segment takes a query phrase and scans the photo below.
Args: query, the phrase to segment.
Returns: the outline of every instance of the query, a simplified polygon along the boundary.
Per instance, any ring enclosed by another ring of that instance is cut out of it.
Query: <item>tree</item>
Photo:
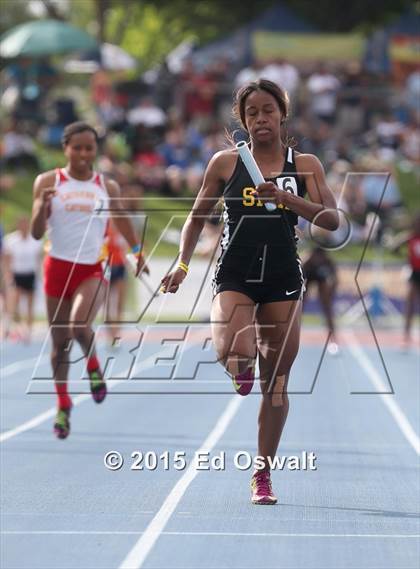
[[[118,44],[140,60],[144,69],[162,61],[163,57],[184,39],[193,39],[202,44],[226,35],[253,20],[276,2],[276,0],[176,0],[41,0],[47,16],[68,19],[74,24],[96,35],[99,40]],[[412,5],[410,0],[381,0],[380,7],[377,0],[354,0],[343,7],[343,3],[336,0],[319,0],[312,2],[305,0],[282,0],[292,11],[323,31],[347,32],[355,29],[368,30],[387,22]],[[1,0],[2,6],[1,33],[17,24],[34,18],[34,14],[29,10],[31,3],[26,0]]]
[[[26,2],[11,0],[3,0],[1,9],[0,28],[0,33],[2,34],[15,26],[25,22],[30,19],[30,15],[27,9],[28,7]]]
[[[112,0],[94,0],[96,21],[98,26],[98,39],[102,44],[106,39],[106,23],[109,12],[113,4]]]
[[[184,39],[193,38],[202,44],[228,34],[243,25],[253,20],[277,2],[273,0],[232,0],[228,3],[224,0],[94,0],[96,7],[96,21],[99,27],[99,38],[119,44],[133,54],[140,58],[144,67],[148,67],[159,61],[174,47]],[[411,6],[411,0],[381,0],[379,10],[377,0],[354,0],[346,4],[346,8],[336,0],[319,0],[312,2],[305,0],[282,0],[290,9],[322,31],[341,32],[356,30],[368,31],[389,21]],[[86,2],[93,0],[82,0]]]
[[[161,61],[166,54],[182,41],[186,39],[195,39],[200,43],[205,43],[230,32],[253,18],[267,7],[273,4],[273,0],[244,0],[238,1],[235,10],[235,1],[232,0],[227,10],[225,0],[155,0],[72,0],[69,15],[73,23],[90,31],[94,26],[98,40],[118,44],[139,59],[143,68],[147,68]]]
[[[42,3],[44,7],[46,14],[47,18],[60,20],[64,20],[65,19],[62,8],[61,10],[58,3],[51,0],[42,0]]]

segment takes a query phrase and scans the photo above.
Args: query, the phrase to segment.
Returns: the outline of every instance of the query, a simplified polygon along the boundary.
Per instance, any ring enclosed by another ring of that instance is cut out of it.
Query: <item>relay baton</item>
[[[129,264],[135,273],[137,269],[137,264],[138,260],[137,256],[132,253],[128,253],[127,255],[126,253],[126,259]],[[143,283],[148,291],[152,296],[156,296],[160,293],[155,291],[154,291],[149,284],[142,274],[141,273],[138,277]]]
[[[255,186],[265,182],[265,180],[250,150],[247,143],[245,141],[241,141],[236,144],[236,148]],[[265,202],[265,208],[271,212],[277,209],[276,203],[269,202]]]

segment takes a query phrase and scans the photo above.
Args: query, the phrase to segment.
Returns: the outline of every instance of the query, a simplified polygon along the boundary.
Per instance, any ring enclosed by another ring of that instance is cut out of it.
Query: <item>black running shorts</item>
[[[219,272],[213,281],[213,292],[215,296],[221,292],[228,291],[234,291],[239,292],[247,296],[256,304],[261,304],[284,301],[299,300],[302,296],[304,289],[303,279],[299,274],[283,275],[277,279],[272,277],[263,281],[256,279],[245,279],[238,276],[239,275],[225,270],[223,272]]]
[[[13,276],[14,283],[16,287],[21,289],[27,292],[33,292],[35,289],[35,273],[18,274],[14,273]]]

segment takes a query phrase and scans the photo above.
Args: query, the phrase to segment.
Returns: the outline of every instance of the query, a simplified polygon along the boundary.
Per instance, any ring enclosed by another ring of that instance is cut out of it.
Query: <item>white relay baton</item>
[[[236,144],[236,148],[255,186],[265,182],[265,180],[250,150],[246,141],[241,141]],[[267,201],[264,205],[267,210],[271,212],[276,210],[277,208],[276,204]]]
[[[125,257],[127,261],[135,274],[137,267],[138,260],[137,256],[132,253],[127,253]],[[159,293],[159,291],[154,291],[145,278],[143,274],[141,274],[136,278],[139,278],[145,286],[149,293],[153,296],[157,296]]]
[[[138,259],[133,253],[127,253],[125,256],[127,261],[134,272],[135,273],[137,269],[137,265]]]

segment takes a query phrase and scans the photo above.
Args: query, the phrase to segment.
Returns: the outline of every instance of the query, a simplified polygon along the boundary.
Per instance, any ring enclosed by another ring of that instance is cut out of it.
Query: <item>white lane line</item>
[[[152,548],[159,537],[162,533],[174,511],[191,483],[197,475],[199,471],[196,467],[196,460],[193,460],[186,471],[170,492],[157,513],[151,521],[137,542],[125,558],[118,569],[140,569]],[[231,399],[214,427],[200,448],[196,453],[207,452],[211,452],[226,430],[241,405],[243,398],[235,394]]]
[[[20,434],[36,427],[53,417],[54,417],[57,411],[55,407],[53,407],[18,426],[0,434],[0,444]],[[138,372],[154,365],[158,357],[167,352],[165,347],[156,354],[150,356],[134,369]],[[73,407],[77,406],[87,400],[91,399],[91,394],[81,394],[73,399]],[[123,379],[119,380],[111,380],[107,382],[108,390],[111,390],[116,387],[121,385],[124,382],[129,381],[129,379]],[[128,373],[131,368],[127,368],[122,374]]]
[[[42,413],[20,425],[19,426],[4,432],[0,433],[0,444],[22,433],[37,427],[38,426],[56,415],[57,409],[54,407]],[[76,406],[88,399],[90,399],[91,396],[87,394],[82,394],[73,399],[73,406]]]
[[[172,531],[167,532],[163,531],[159,535],[166,536],[202,536],[209,537],[213,536],[218,537],[231,536],[239,537],[243,536],[248,537],[295,537],[334,538],[341,537],[346,538],[394,538],[398,539],[415,538],[420,538],[420,534],[372,534],[326,533],[271,533],[239,532],[180,532]],[[4,531],[0,532],[3,535],[139,535],[139,531],[59,531],[38,530],[28,531]]]
[[[43,365],[49,362],[49,356],[44,355],[40,358],[37,356],[33,358],[23,360],[9,364],[4,367],[0,369],[0,376],[3,380],[6,377],[11,376],[17,373],[27,369],[33,368],[34,364],[38,364],[34,367],[38,367],[39,365]]]
[[[378,393],[382,401],[394,419],[402,433],[417,454],[420,455],[420,439],[401,408],[396,401],[395,395],[387,393]],[[366,373],[374,387],[380,392],[385,392],[389,390],[389,386],[385,385],[381,377],[363,350],[359,345],[356,336],[350,332],[344,333],[352,340],[346,345],[358,363],[359,363]]]

